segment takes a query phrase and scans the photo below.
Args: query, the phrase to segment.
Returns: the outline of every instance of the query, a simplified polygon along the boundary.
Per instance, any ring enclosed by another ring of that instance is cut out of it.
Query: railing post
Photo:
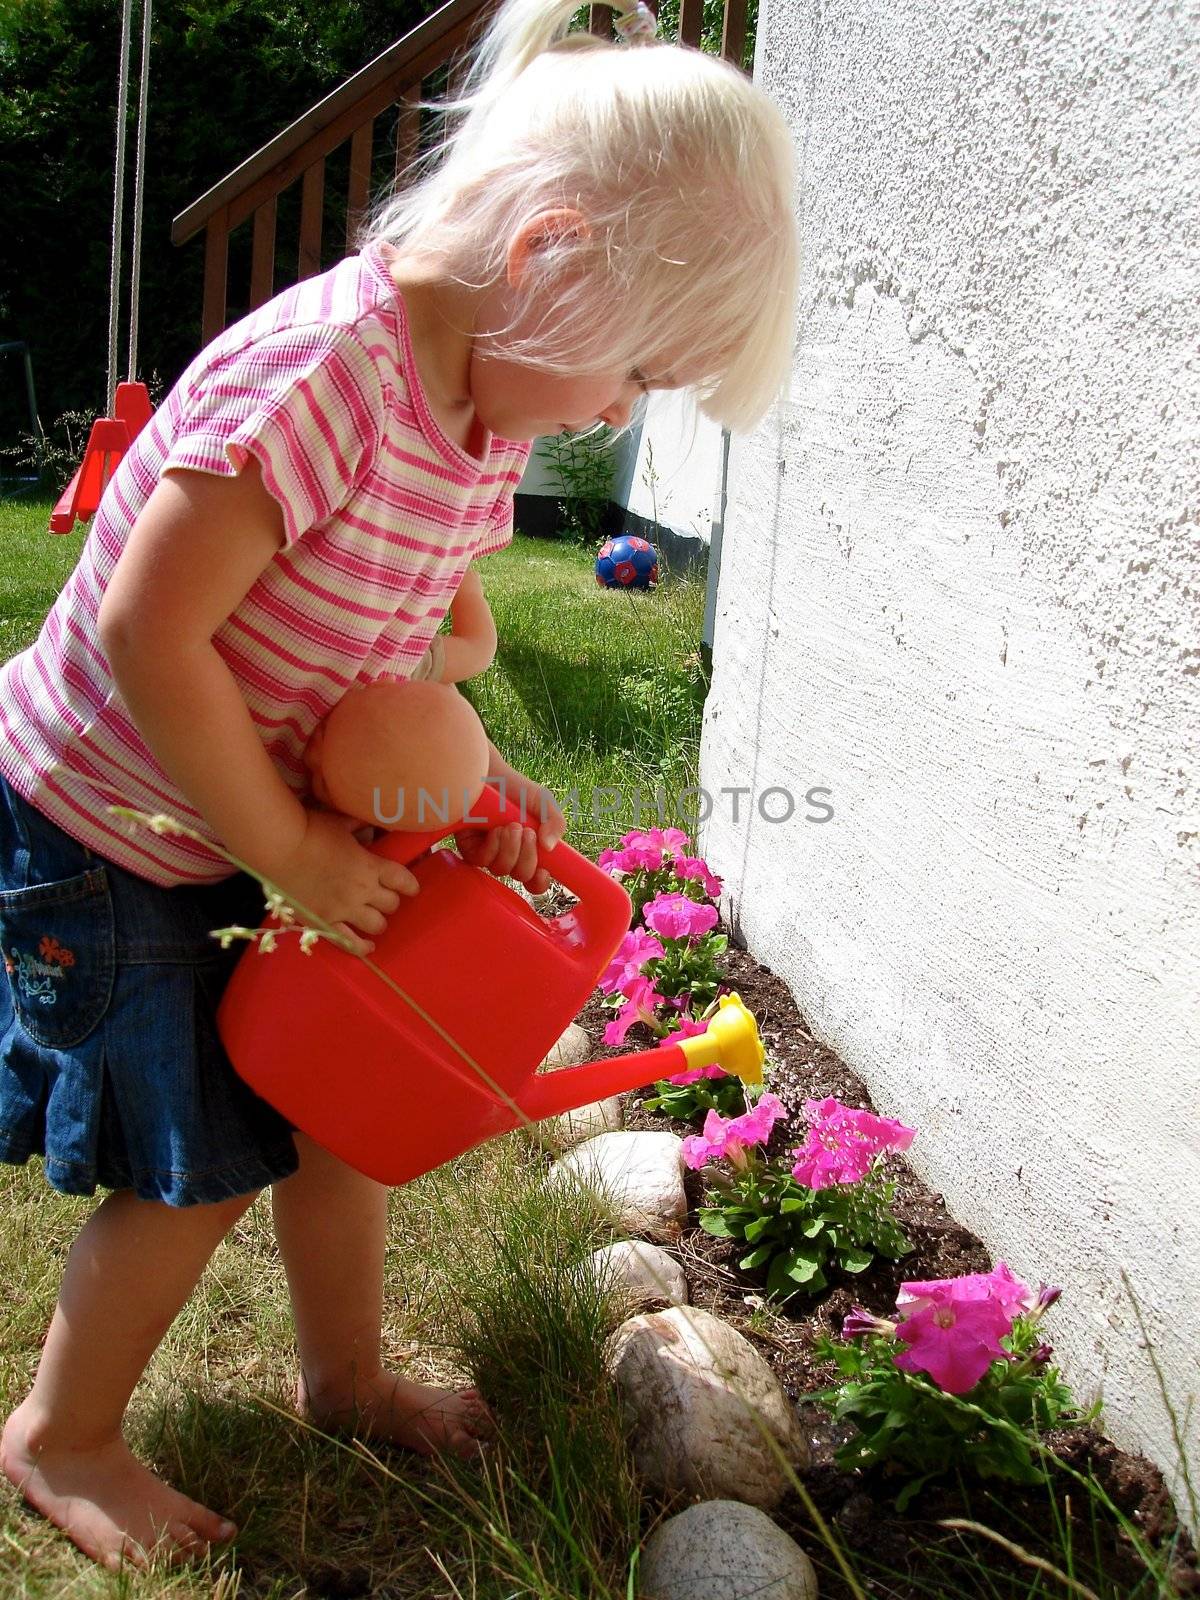
[[[324,160],[323,156],[307,168],[303,173],[298,264],[298,278],[303,279],[321,271],[322,233],[323,229]]]
[[[703,27],[703,0],[681,0],[679,20],[679,43],[698,48],[701,43]]]
[[[746,38],[746,26],[747,0],[726,0],[722,39],[721,55],[741,68]]]
[[[613,34],[613,12],[609,6],[596,4],[591,4],[589,8],[588,31],[601,37],[611,38]]]
[[[405,179],[412,164],[418,158],[420,145],[420,116],[419,103],[421,95],[420,86],[416,85],[405,91],[398,105],[395,154],[395,177],[398,184]]]
[[[369,201],[374,125],[373,119],[354,132],[351,143],[346,222],[346,252],[351,253],[356,247],[358,230],[365,216]]]
[[[223,329],[225,324],[228,254],[228,208],[224,205],[210,217],[206,225],[203,304],[202,315],[202,344],[207,346]]]
[[[277,203],[276,197],[271,197],[254,211],[250,295],[250,308],[254,309],[268,301],[274,292],[275,250]]]

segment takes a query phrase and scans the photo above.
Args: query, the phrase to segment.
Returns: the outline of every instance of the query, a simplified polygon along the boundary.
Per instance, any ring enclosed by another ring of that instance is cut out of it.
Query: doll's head
[[[303,755],[312,778],[313,793],[321,803],[364,822],[395,829],[429,831],[461,820],[484,786],[489,764],[488,740],[476,712],[452,685],[388,680],[351,689],[316,728]]]
[[[475,331],[502,359],[561,374],[616,372],[695,392],[705,413],[734,428],[753,426],[779,393],[790,366],[797,269],[793,144],[781,112],[737,67],[694,50],[650,38],[617,44],[584,32],[565,33],[577,0],[506,0],[485,35],[462,98],[451,106],[442,156],[380,211],[365,235],[431,264],[460,284],[486,291],[511,286],[501,322]],[[521,272],[514,273],[514,240],[522,247]]]

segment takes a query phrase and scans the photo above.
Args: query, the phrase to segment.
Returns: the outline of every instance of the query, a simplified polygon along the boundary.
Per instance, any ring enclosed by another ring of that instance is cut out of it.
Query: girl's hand
[[[549,888],[553,880],[548,872],[538,864],[538,846],[547,851],[560,841],[567,828],[566,819],[550,792],[505,764],[504,797],[527,816],[528,826],[513,821],[483,832],[461,832],[455,835],[456,846],[464,860],[495,875],[512,877],[525,884],[531,893],[538,894]]]
[[[384,932],[387,916],[398,908],[401,895],[415,895],[420,885],[408,868],[371,853],[354,835],[364,831],[362,822],[336,812],[311,811],[306,814],[306,831],[298,847],[268,874],[283,892],[350,939],[355,954],[368,955],[375,947],[369,936]]]

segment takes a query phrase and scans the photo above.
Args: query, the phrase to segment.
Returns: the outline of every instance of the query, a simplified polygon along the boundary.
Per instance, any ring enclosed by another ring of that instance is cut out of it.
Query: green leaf
[[[937,1475],[934,1473],[927,1473],[909,1482],[896,1497],[895,1503],[897,1511],[903,1512],[919,1491]]]
[[[800,1230],[804,1237],[810,1239],[815,1239],[823,1232],[826,1226],[826,1221],[824,1217],[818,1216],[805,1224]]]
[[[800,1285],[811,1284],[815,1278],[822,1276],[820,1258],[814,1254],[797,1252],[788,1252],[785,1258],[787,1262],[787,1277],[793,1282]]]
[[[844,1270],[851,1273],[858,1273],[864,1271],[874,1263],[874,1256],[872,1252],[851,1247],[839,1251],[836,1258],[839,1266]]]
[[[807,1280],[794,1278],[793,1274],[794,1258],[790,1253],[782,1253],[775,1256],[768,1271],[766,1287],[769,1295],[785,1300],[803,1288],[812,1294],[825,1286],[825,1280],[819,1269],[809,1274]]]
[[[768,1243],[758,1246],[739,1261],[739,1266],[744,1270],[751,1270],[765,1264],[774,1253],[775,1248],[773,1244]]]
[[[755,1243],[763,1237],[773,1226],[775,1219],[770,1215],[758,1217],[744,1228],[744,1236],[747,1242]]]
[[[781,1214],[791,1214],[808,1208],[809,1202],[804,1198],[792,1196],[784,1199],[780,1204],[779,1209]]]
[[[714,1237],[734,1237],[733,1233],[728,1224],[724,1215],[720,1211],[708,1212],[701,1211],[699,1215],[699,1222],[702,1230]]]

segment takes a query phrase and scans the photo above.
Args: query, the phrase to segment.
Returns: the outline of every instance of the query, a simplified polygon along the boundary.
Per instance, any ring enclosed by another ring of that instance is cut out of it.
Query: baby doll
[[[483,788],[490,764],[487,736],[475,711],[451,684],[423,681],[383,680],[350,690],[318,726],[306,746],[304,760],[312,776],[312,790],[320,804],[373,826],[429,832],[462,821]],[[454,638],[446,639],[448,646],[461,642]]]
[[[486,734],[476,713],[452,685],[486,670],[496,654],[497,632],[478,574],[469,567],[450,606],[452,634],[436,637],[408,680],[382,680],[351,690],[314,730],[303,756],[312,777],[313,794],[321,804],[372,825],[405,830],[429,830],[461,821],[483,788],[490,758]]]

